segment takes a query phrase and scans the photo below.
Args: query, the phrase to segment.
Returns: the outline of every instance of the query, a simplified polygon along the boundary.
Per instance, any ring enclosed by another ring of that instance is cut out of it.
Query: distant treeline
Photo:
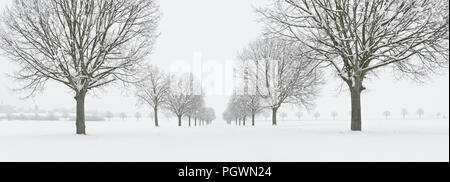
[[[76,119],[74,115],[76,114],[62,113],[55,114],[51,112],[49,113],[32,114],[20,113],[12,113],[0,114],[0,120],[4,120],[13,121],[17,120],[26,121],[73,121]],[[87,121],[105,121],[105,117],[101,115],[91,114],[92,115],[87,115],[85,116]]]
[[[33,109],[29,108],[17,108],[13,106],[9,105],[0,105],[0,120],[23,120],[28,121],[26,120],[33,121],[73,121],[76,119],[75,114],[75,109],[58,108],[50,110],[46,110],[40,109],[36,105]],[[104,121],[107,113],[90,112],[86,112],[86,120],[91,121]]]
[[[52,112],[57,113],[55,112],[64,113],[73,113],[75,112],[75,108],[68,109],[66,108],[58,108],[50,110],[45,110],[41,109],[40,110],[38,106],[34,106],[33,108],[18,108],[14,106],[10,105],[0,105],[0,113],[5,113],[3,114],[10,113],[45,113]]]

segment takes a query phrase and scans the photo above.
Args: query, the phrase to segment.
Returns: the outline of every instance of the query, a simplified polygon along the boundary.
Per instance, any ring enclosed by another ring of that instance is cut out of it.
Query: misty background
[[[237,53],[251,41],[258,37],[263,25],[257,22],[257,15],[252,8],[261,6],[268,1],[254,0],[224,0],[220,1],[200,0],[173,0],[169,1],[160,1],[161,11],[163,15],[159,27],[160,37],[156,40],[155,49],[152,55],[146,61],[166,71],[170,71],[174,64],[181,60],[191,63],[195,54],[200,54],[204,64],[236,60]],[[422,108],[425,112],[424,118],[434,118],[438,112],[448,118],[449,104],[449,77],[448,70],[421,83],[414,82],[408,79],[397,79],[390,68],[386,68],[378,77],[366,82],[367,91],[363,92],[362,99],[363,118],[372,119],[383,118],[382,113],[387,110],[392,113],[391,118],[401,118],[401,108],[409,110],[409,117],[415,116],[417,109]],[[75,101],[72,94],[66,87],[54,82],[47,83],[45,90],[33,98],[22,100],[23,93],[11,91],[19,85],[5,75],[15,72],[18,68],[7,58],[0,54],[0,105],[12,105],[18,108],[33,108],[38,105],[39,109],[50,110],[57,108],[65,108],[70,109],[75,107]],[[102,112],[125,113],[131,116],[136,112],[147,114],[152,110],[146,105],[138,105],[131,88],[121,86],[117,84],[90,93],[87,98],[86,110]],[[339,112],[338,118],[348,118],[350,109],[350,97],[339,79],[328,73],[326,85],[322,88],[320,96],[316,101],[316,107],[309,113],[302,109],[304,118],[311,118],[315,112],[320,112],[323,118],[331,118],[331,111]],[[226,107],[232,88],[224,87],[222,92],[210,93],[205,96],[206,105],[215,109],[218,120],[221,120],[222,113]],[[214,84],[225,85],[224,76],[232,75],[216,75],[210,71],[204,70],[202,77],[211,77],[218,76]],[[296,118],[295,113],[298,109],[292,106],[286,105],[280,110],[288,113],[288,118]],[[2,0],[0,4],[1,12],[12,0]]]

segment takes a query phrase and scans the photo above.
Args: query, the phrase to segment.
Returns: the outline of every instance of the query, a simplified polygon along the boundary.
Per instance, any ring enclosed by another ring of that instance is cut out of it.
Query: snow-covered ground
[[[449,124],[448,120],[412,120],[408,121],[396,120],[367,120],[363,121],[364,132],[349,132],[349,121],[280,121],[279,126],[274,127],[268,122],[258,121],[256,127],[239,127],[227,125],[221,122],[217,122],[213,125],[194,128],[184,127],[180,128],[176,127],[176,122],[161,122],[162,127],[158,128],[153,127],[153,123],[149,121],[138,121],[88,122],[87,127],[88,136],[75,136],[74,131],[74,122],[0,121],[0,161],[195,161],[334,161],[449,161]]]

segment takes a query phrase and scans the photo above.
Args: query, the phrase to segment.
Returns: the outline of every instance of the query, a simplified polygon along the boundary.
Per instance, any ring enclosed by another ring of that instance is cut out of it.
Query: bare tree
[[[200,117],[201,121],[205,122],[204,123],[204,125],[208,125],[211,124],[212,121],[216,119],[215,112],[213,108],[207,107],[202,109]]]
[[[194,95],[193,99],[193,103],[189,109],[188,116],[189,127],[190,125],[191,127],[191,120],[193,116],[194,118],[194,123],[195,127],[197,124],[197,120],[201,114],[201,112],[205,105],[204,96],[205,95],[201,94],[199,95]]]
[[[182,117],[188,114],[196,103],[196,96],[192,88],[191,81],[191,77],[179,77],[172,76],[170,79],[170,88],[167,94],[165,108],[178,117],[178,126],[182,126]]]
[[[251,118],[252,126],[255,126],[255,118],[257,114],[261,112],[264,108],[265,107],[261,104],[261,100],[259,95],[253,94],[251,95],[244,95],[244,97],[247,97],[243,100],[245,101],[244,104],[246,108],[248,108],[249,113]]]
[[[119,116],[123,121],[128,117],[126,113],[122,112],[119,114]]]
[[[318,87],[322,81],[320,72],[314,68],[318,65],[306,58],[300,47],[296,44],[278,39],[272,39],[260,38],[252,43],[240,53],[240,59],[244,61],[249,67],[250,78],[255,79],[252,83],[257,84],[255,92],[260,96],[267,107],[271,108],[272,112],[272,124],[277,126],[277,112],[283,103],[290,103],[300,105],[309,108],[313,105],[313,101],[317,95],[318,91]]]
[[[384,111],[383,114],[384,117],[385,115],[385,119],[388,120],[388,118],[391,114],[391,112],[389,111]]]
[[[244,121],[246,117],[250,115],[250,110],[247,106],[246,103],[248,103],[248,97],[245,95],[240,95],[234,94],[230,99],[228,108],[229,107],[235,118],[239,123],[240,126],[242,120],[243,121]]]
[[[442,114],[439,112],[437,112],[436,115],[436,119],[440,119]]]
[[[401,114],[404,120],[406,117],[406,116],[408,113],[407,109],[403,108],[401,111]]]
[[[243,92],[242,98],[240,98],[243,105],[243,109],[248,112],[251,118],[252,124],[252,126],[255,126],[255,120],[256,114],[260,113],[265,107],[264,106],[261,102],[261,98],[257,90],[259,90],[259,86],[258,84],[260,75],[256,74],[251,74],[249,69],[250,69],[246,63],[249,60],[246,60],[246,55],[239,55],[242,60],[245,64],[242,64],[243,80],[242,87],[243,85]],[[245,124],[245,115],[244,117],[244,126]],[[253,78],[249,77],[253,76]]]
[[[302,116],[303,118],[303,113],[300,111],[299,110],[296,114],[298,120],[301,120]]]
[[[339,114],[335,111],[334,110],[331,114],[331,115],[333,119],[334,121],[338,115]]]
[[[236,121],[236,125],[240,125],[242,120],[244,123],[245,126],[245,120],[247,116],[251,115],[249,107],[245,104],[249,102],[248,99],[249,99],[248,95],[237,95],[235,92],[230,98],[227,108],[225,112],[228,113],[229,113],[230,117],[231,117]]]
[[[147,67],[146,71],[148,75],[140,82],[136,83],[136,95],[139,101],[147,104],[153,109],[155,126],[159,128],[158,117],[158,111],[160,107],[166,103],[167,96],[170,86],[169,78],[162,72],[156,67]]]
[[[315,120],[319,120],[317,119],[321,116],[319,112],[315,112],[317,113],[314,113],[314,116]]]
[[[113,113],[109,112],[106,113],[106,117],[110,122],[113,117]]]
[[[52,80],[63,84],[72,90],[77,103],[76,134],[86,134],[85,127],[85,116],[84,111],[85,97],[89,90],[107,85],[116,81],[130,81],[137,71],[144,57],[150,53],[157,34],[156,29],[159,18],[159,7],[155,0],[99,0],[95,1],[41,0],[15,0],[2,18],[0,38],[0,48],[14,61],[22,68],[13,76],[18,80],[24,82],[24,87],[18,90],[31,90],[30,96],[43,89],[48,80]]]
[[[431,73],[435,73],[442,67],[448,68],[448,39],[449,35],[448,28],[448,0],[400,1],[376,0],[332,0],[328,1],[320,0],[273,0],[274,4],[268,8],[261,8],[257,10],[262,16],[262,20],[267,24],[267,34],[299,43],[311,51],[308,55],[325,66],[332,68],[336,74],[348,87],[350,91],[352,108],[351,131],[361,131],[361,94],[366,88],[363,84],[365,79],[381,68],[391,65],[397,73],[405,73],[400,75],[418,79]]]
[[[230,111],[229,109],[226,109],[224,113],[222,115],[223,120],[225,120],[228,124],[232,124],[231,123],[234,119],[233,115]]]
[[[424,110],[420,108],[416,111],[416,113],[419,117],[419,119],[421,119],[423,114],[424,114]]]
[[[140,112],[136,112],[135,114],[135,118],[138,120],[140,120],[140,119],[142,116]]]

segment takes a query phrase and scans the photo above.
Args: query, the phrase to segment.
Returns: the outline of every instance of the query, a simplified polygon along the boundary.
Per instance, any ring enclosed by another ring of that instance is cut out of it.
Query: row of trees
[[[246,125],[246,121],[247,117],[246,116],[242,117],[237,117],[233,116],[233,114],[230,109],[227,109],[223,114],[223,119],[229,124],[231,124],[234,120],[236,125]],[[270,111],[266,109],[262,109],[264,110],[259,110],[257,114],[260,114],[266,121],[271,115],[271,111]],[[424,110],[420,108],[416,112],[416,114],[420,120],[425,113]],[[409,113],[406,109],[402,109],[400,113],[404,120]],[[447,117],[440,112],[437,112],[435,116],[437,120],[438,119],[445,118]],[[303,118],[303,114],[300,110],[299,112],[295,113],[296,119],[300,120]],[[389,111],[386,111],[382,112],[382,116],[383,116],[387,119],[391,116],[391,112]],[[315,120],[317,120],[321,117],[321,113],[320,112],[316,112],[311,115],[313,116]],[[339,114],[335,111],[329,113],[333,120],[336,120],[336,118]],[[288,116],[286,112],[282,112],[278,115],[283,119],[281,120],[285,120]],[[254,126],[255,125],[254,118],[252,118],[252,126]],[[234,108],[238,109],[238,106]],[[349,113],[351,117],[351,112],[349,112]]]
[[[235,92],[228,103],[228,107],[224,114],[224,120],[244,120],[248,117],[252,117],[252,125],[254,125],[255,115],[264,109],[270,109],[272,112],[272,124],[277,126],[277,113],[280,107],[284,104],[296,104],[310,109],[313,105],[313,101],[317,96],[319,89],[323,82],[321,71],[315,68],[319,65],[315,61],[308,59],[304,50],[301,45],[293,42],[275,38],[261,38],[250,43],[248,47],[241,51],[238,56],[239,60],[239,66],[235,71],[235,80],[240,80],[236,86]]]
[[[264,39],[258,40],[250,45],[248,49],[244,50],[240,57],[256,65],[257,74],[252,75],[255,81],[257,95],[273,110],[273,123],[276,124],[276,112],[282,103],[289,102],[305,105],[310,101],[320,81],[318,71],[310,71],[328,67],[349,89],[351,100],[351,131],[362,131],[361,108],[361,95],[366,88],[364,81],[378,73],[378,71],[389,66],[394,70],[396,76],[405,76],[418,80],[438,71],[442,68],[448,68],[449,58],[449,16],[448,1],[444,0],[406,1],[370,0],[274,0],[270,6],[256,9],[262,21],[265,25]],[[224,114],[228,118],[244,118],[249,109],[235,109],[237,103],[246,102],[236,96],[230,102],[229,107]],[[272,77],[270,63],[277,66]],[[244,90],[248,87],[244,84]],[[245,77],[248,72],[244,71]]]
[[[136,84],[136,95],[141,104],[145,104],[151,107],[153,111],[155,126],[159,126],[158,114],[160,110],[164,109],[178,117],[178,125],[182,127],[182,118],[187,116],[189,125],[190,127],[192,124],[192,118],[194,121],[194,125],[197,126],[197,120],[202,124],[211,123],[215,118],[215,114],[214,109],[205,106],[204,96],[200,84],[194,80],[193,74],[189,74],[180,76],[175,76],[164,73],[156,67],[148,66],[146,69],[147,76],[141,81]]]

